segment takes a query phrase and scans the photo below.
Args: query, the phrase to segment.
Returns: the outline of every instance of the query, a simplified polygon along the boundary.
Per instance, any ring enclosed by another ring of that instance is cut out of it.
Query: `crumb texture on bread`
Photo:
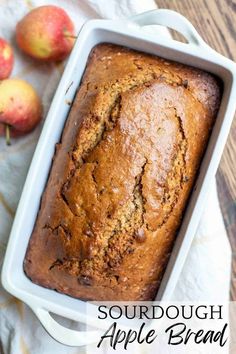
[[[30,241],[24,263],[24,271],[35,283],[81,299],[94,300],[151,300],[155,296],[172,249],[190,192],[216,116],[220,101],[220,84],[214,76],[200,70],[153,56],[111,44],[100,44],[94,48],[90,55],[86,69],[64,129],[61,141],[57,146],[48,182],[43,195],[40,209]]]

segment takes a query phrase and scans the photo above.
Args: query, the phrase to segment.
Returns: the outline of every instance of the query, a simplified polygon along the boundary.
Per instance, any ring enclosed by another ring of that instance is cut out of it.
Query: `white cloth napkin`
[[[203,215],[183,270],[173,295],[173,300],[216,300],[227,301],[229,295],[230,267],[231,252],[223,224],[217,196],[215,183],[213,183],[208,199],[208,203],[203,206]],[[82,353],[83,349],[66,347],[54,341],[44,330],[30,309],[19,301],[8,294],[0,287],[0,351],[4,354],[21,354]],[[6,147],[4,138],[0,138],[0,265],[1,265],[14,215],[34,149],[43,123],[34,132],[27,136],[13,142],[12,146]],[[42,98],[45,115],[46,113],[63,70],[63,64],[40,64],[21,54],[15,45],[14,36],[15,25],[19,19],[33,7],[47,4],[49,1],[11,0],[0,0],[0,36],[5,38],[14,46],[16,59],[13,76],[18,76],[30,82],[36,89]],[[64,8],[72,18],[78,31],[86,20],[93,18],[108,18],[125,17],[152,9],[157,7],[154,0],[62,0],[51,0],[49,4],[56,4]]]

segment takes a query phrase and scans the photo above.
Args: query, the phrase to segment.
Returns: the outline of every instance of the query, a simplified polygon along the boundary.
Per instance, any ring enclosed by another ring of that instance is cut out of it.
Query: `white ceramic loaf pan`
[[[220,77],[224,84],[223,98],[213,131],[201,166],[199,175],[194,188],[169,262],[157,296],[157,300],[169,300],[177,281],[198,225],[208,188],[216,172],[231,124],[236,106],[236,64],[216,52],[205,43],[188,20],[179,14],[169,10],[153,10],[125,20],[92,20],[86,23],[81,30],[54,98],[33,158],[18,207],[11,233],[2,270],[2,283],[6,290],[29,305],[38,317],[42,324],[52,337],[64,344],[81,346],[88,344],[96,339],[97,332],[79,332],[65,328],[59,324],[51,317],[50,312],[81,322],[93,325],[95,319],[85,315],[87,303],[39,286],[31,282],[23,272],[23,262],[26,250],[38,211],[41,198],[49,172],[56,143],[60,140],[61,133],[70,108],[66,102],[72,101],[80,82],[91,49],[97,44],[103,42],[109,42],[125,46],[203,69]],[[144,31],[142,26],[157,24],[172,28],[183,34],[189,43],[181,43],[169,38],[162,36],[158,29],[154,35]]]

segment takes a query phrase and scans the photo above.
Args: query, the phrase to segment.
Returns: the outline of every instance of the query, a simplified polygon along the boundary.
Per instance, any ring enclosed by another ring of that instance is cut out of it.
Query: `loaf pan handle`
[[[99,331],[80,331],[69,329],[63,326],[56,322],[47,310],[40,308],[33,308],[31,307],[34,313],[35,313],[42,325],[49,335],[62,344],[69,346],[84,346],[89,345],[98,341],[101,334]]]
[[[196,30],[192,24],[182,15],[177,12],[171,10],[165,9],[156,9],[158,10],[153,10],[136,15],[129,18],[130,21],[140,26],[155,25],[159,25],[167,27],[177,31],[183,35],[187,40],[189,44],[192,44],[197,46],[204,47],[208,46],[201,37]]]

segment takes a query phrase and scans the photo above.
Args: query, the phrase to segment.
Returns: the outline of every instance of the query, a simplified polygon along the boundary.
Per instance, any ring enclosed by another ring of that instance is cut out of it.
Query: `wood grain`
[[[189,19],[206,42],[217,51],[236,62],[236,0],[155,0],[159,8],[166,8],[178,11]],[[235,117],[232,126],[217,174],[217,183],[219,198],[226,228],[233,254],[232,267],[232,282],[230,295],[232,300],[236,300],[236,119]],[[181,36],[175,33],[175,38],[181,40]]]

